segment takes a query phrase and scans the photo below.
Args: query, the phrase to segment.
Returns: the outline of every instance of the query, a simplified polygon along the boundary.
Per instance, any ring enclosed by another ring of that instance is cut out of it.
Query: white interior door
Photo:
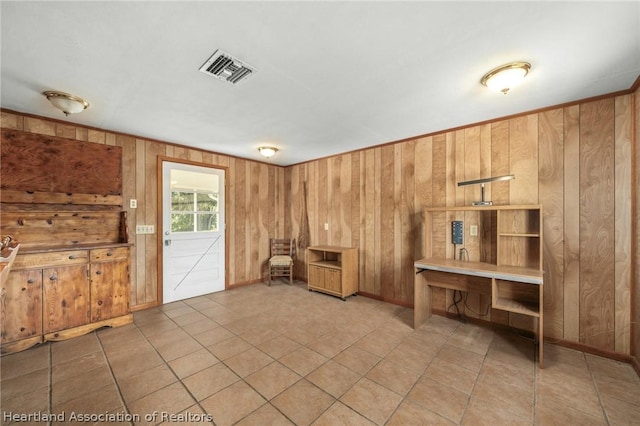
[[[164,161],[163,166],[163,286],[163,304],[218,291],[225,290],[225,170]]]

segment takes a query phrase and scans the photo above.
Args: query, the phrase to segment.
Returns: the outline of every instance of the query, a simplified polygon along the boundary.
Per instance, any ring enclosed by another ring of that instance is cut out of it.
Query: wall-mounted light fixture
[[[55,107],[59,109],[67,116],[70,114],[82,112],[91,105],[85,100],[79,97],[62,92],[54,91],[46,91],[42,93],[51,103]]]
[[[489,88],[489,89],[502,92],[502,93],[507,94],[510,89],[521,83],[524,78],[528,73],[531,68],[531,64],[527,62],[513,62],[501,66],[494,69],[485,74],[481,79],[481,83]]]
[[[277,148],[268,146],[258,147],[259,152],[266,158],[269,158],[273,156],[278,150]]]
[[[492,201],[488,200],[485,200],[485,183],[489,183],[493,182],[504,181],[515,179],[515,175],[503,175],[505,176],[492,177],[466,181],[457,183],[458,186],[463,186],[477,184],[481,184],[481,201],[475,201],[471,204],[474,206],[488,206],[492,205]]]

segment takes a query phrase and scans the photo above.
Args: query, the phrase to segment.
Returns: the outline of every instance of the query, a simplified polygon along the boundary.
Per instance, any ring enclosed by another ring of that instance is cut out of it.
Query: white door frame
[[[158,226],[157,239],[157,305],[162,305],[164,299],[163,295],[164,269],[164,235],[163,204],[164,199],[163,170],[163,164],[166,162],[183,164],[221,170],[225,171],[224,188],[224,210],[225,222],[228,215],[227,201],[228,193],[228,168],[223,166],[217,166],[210,164],[170,157],[162,156],[158,156],[157,165],[157,190],[158,194],[157,201],[157,222]],[[224,269],[224,291],[228,290],[228,267],[229,263],[228,254],[228,228],[224,222],[224,231],[225,245],[224,250],[225,254]]]

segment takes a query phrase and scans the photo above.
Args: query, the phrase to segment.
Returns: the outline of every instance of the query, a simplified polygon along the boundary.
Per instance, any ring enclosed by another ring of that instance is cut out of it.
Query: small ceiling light
[[[66,115],[77,113],[81,112],[90,106],[88,102],[79,97],[62,92],[54,91],[46,91],[42,93],[51,103],[55,107],[61,110]]]
[[[259,151],[264,157],[269,158],[273,156],[278,150],[277,148],[273,147],[263,146],[265,147],[259,147],[258,149]]]
[[[489,89],[502,92],[502,93],[507,94],[509,90],[519,84],[528,73],[531,68],[531,64],[526,62],[512,62],[514,63],[505,64],[490,71],[481,78],[481,83],[489,88]]]

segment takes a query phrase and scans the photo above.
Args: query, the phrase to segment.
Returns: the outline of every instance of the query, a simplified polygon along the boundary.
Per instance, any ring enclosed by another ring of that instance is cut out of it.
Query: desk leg
[[[543,283],[539,287],[539,313],[538,330],[539,352],[539,367],[543,368],[543,360],[544,333],[543,310],[544,305],[543,294]]]
[[[423,272],[416,275],[414,279],[414,329],[416,329],[428,319],[431,317],[432,309],[432,290],[427,281],[426,276],[426,272]]]

